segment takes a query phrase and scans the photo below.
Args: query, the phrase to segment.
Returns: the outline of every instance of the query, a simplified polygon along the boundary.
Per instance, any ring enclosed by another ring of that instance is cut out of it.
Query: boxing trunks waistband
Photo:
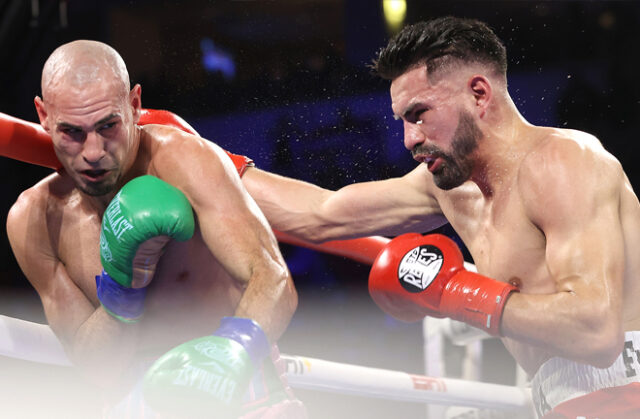
[[[539,416],[542,416],[563,402],[595,392],[602,389],[621,386],[640,381],[640,331],[630,331],[625,333],[625,339],[623,349],[621,353],[609,368],[600,368],[575,362],[562,358],[551,358],[542,365],[532,379],[532,394],[534,405]]]

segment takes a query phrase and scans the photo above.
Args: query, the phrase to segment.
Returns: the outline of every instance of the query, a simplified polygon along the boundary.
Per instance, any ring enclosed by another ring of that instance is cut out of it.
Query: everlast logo
[[[205,364],[214,367],[219,363],[238,370],[242,368],[244,364],[240,357],[235,356],[233,351],[227,344],[220,344],[212,341],[208,338],[204,338],[201,342],[197,343],[193,348],[200,354],[209,358],[215,362]],[[213,338],[217,340],[221,338]],[[223,371],[221,368],[220,372]]]
[[[232,400],[237,383],[229,377],[220,375],[192,365],[186,365],[178,371],[178,376],[173,380],[172,385],[191,387],[211,395],[227,404]]]
[[[113,256],[103,231],[101,231],[100,234],[100,241],[101,255],[103,259],[107,262],[112,262],[113,260]]]
[[[410,292],[415,293],[421,292],[427,288],[439,273],[443,263],[443,256],[439,248],[431,245],[423,245],[415,248],[409,251],[402,259],[398,268],[398,276],[400,283],[404,289]]]
[[[105,212],[105,216],[109,225],[110,229],[117,240],[120,241],[123,234],[127,231],[133,229],[133,227],[123,215],[121,215],[120,200],[120,191],[110,203]]]

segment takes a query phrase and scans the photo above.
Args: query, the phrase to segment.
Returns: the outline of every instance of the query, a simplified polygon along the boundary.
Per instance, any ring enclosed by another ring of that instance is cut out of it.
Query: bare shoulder
[[[22,192],[10,210],[7,223],[12,224],[24,219],[32,212],[41,212],[44,216],[49,208],[55,208],[58,204],[62,204],[70,198],[74,188],[71,180],[56,173],[46,177],[28,189]]]
[[[224,150],[214,143],[204,138],[186,133],[176,128],[159,125],[145,125],[142,129],[143,141],[150,153],[150,173],[162,178],[180,173],[196,172],[199,165],[207,165],[211,170],[224,161]]]
[[[605,181],[621,175],[621,166],[617,159],[605,149],[601,143],[595,136],[581,131],[555,128],[541,128],[530,152],[526,155],[520,168],[519,177],[520,181],[543,181],[550,183],[555,180],[570,180],[577,174],[588,177],[598,177]]]
[[[518,174],[518,187],[527,207],[531,208],[548,209],[563,205],[572,206],[589,196],[599,199],[608,199],[619,193],[625,175],[618,160],[606,150],[597,138],[587,133],[575,130],[548,128],[538,128],[537,135],[532,148],[523,159]]]
[[[37,248],[46,253],[53,252],[48,239],[49,234],[50,222],[57,212],[61,213],[63,208],[72,197],[74,189],[72,181],[64,176],[55,173],[46,177],[30,188],[22,192],[9,211],[7,218],[7,233],[15,253],[27,251],[26,243],[37,243]]]

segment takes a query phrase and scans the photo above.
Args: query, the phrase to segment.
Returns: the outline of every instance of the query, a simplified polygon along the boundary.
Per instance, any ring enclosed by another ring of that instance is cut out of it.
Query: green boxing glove
[[[189,341],[172,349],[155,362],[145,375],[143,383],[144,400],[157,412],[182,417],[238,418],[240,412],[242,400],[255,371],[270,352],[270,346],[265,334],[257,323],[250,319],[234,317],[226,317],[222,319],[220,328],[211,336],[206,336]]]
[[[170,239],[185,241],[192,237],[195,227],[193,212],[188,200],[180,190],[153,176],[146,175],[131,180],[119,191],[107,207],[103,216],[100,238],[100,253],[103,272],[96,278],[97,296],[105,310],[120,320],[126,322],[134,322],[142,316],[146,287],[152,278],[164,246]]]

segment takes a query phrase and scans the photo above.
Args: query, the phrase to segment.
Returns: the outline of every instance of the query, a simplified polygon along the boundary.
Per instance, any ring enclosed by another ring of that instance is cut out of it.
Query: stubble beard
[[[482,134],[479,128],[469,113],[461,110],[459,117],[459,121],[453,136],[451,152],[447,154],[435,146],[422,144],[415,147],[412,154],[432,154],[442,159],[441,165],[433,174],[434,182],[439,189],[446,190],[450,190],[459,186],[469,180],[473,171],[474,165],[471,155],[476,149]]]
[[[80,191],[89,196],[96,197],[100,197],[108,194],[113,192],[116,187],[118,180],[118,176],[109,177],[109,178],[99,182],[93,183],[88,183],[83,181],[79,182],[76,182],[76,186]]]

